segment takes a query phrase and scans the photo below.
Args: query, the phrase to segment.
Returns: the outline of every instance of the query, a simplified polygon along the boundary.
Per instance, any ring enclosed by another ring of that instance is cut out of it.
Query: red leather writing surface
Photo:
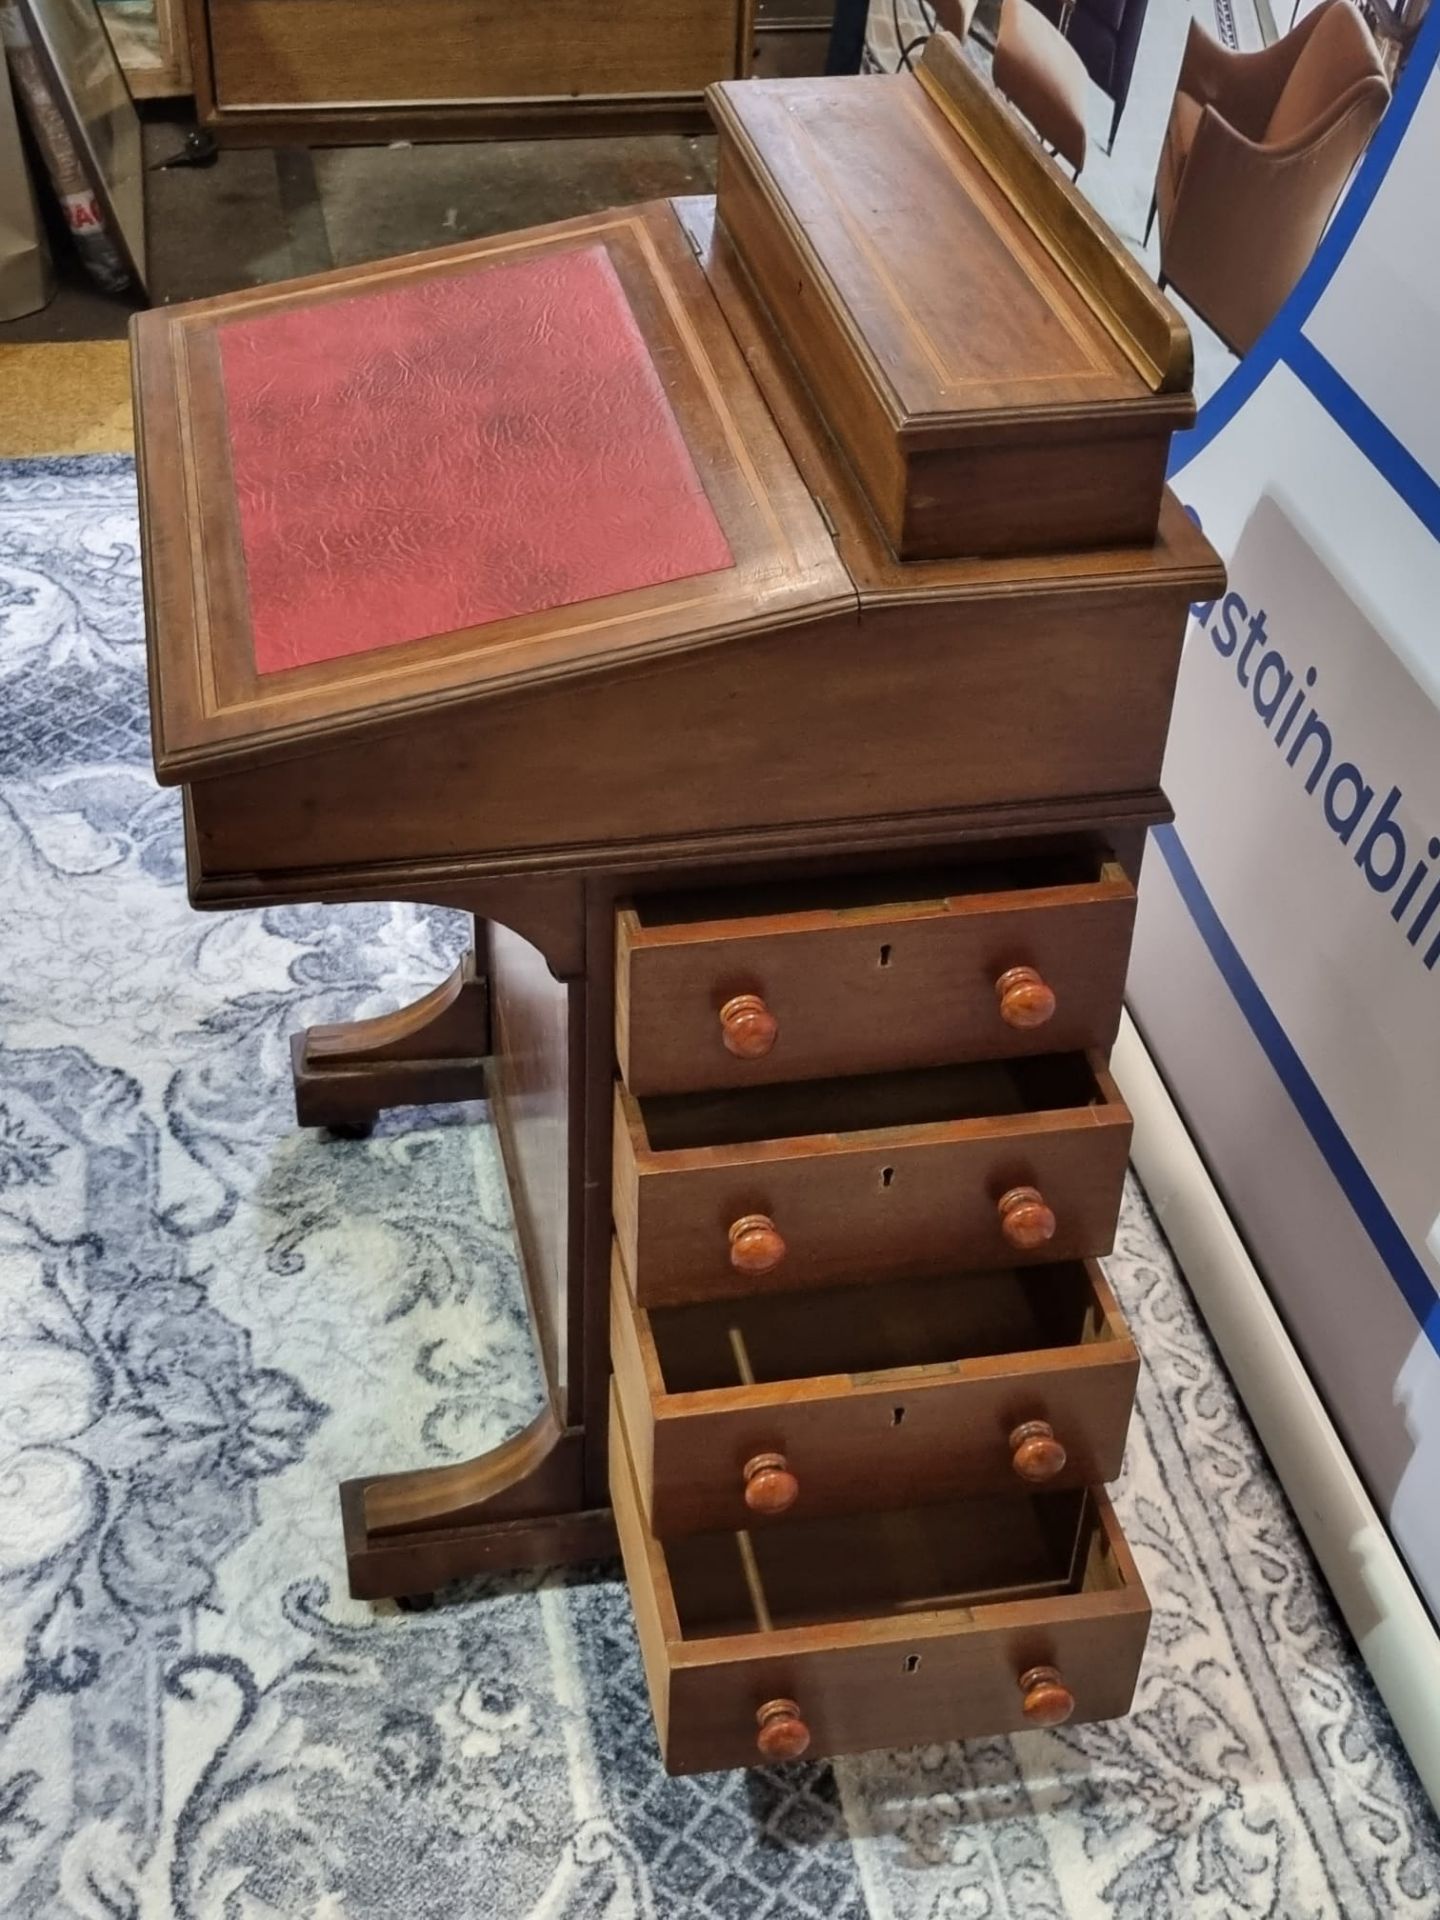
[[[732,559],[606,250],[595,246],[226,323],[218,331],[257,671],[266,674],[724,568]]]

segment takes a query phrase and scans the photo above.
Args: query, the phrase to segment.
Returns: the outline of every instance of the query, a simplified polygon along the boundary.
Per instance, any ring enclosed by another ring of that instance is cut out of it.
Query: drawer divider
[[[728,1339],[735,1361],[740,1383],[744,1387],[753,1388],[756,1383],[748,1349],[742,1329],[737,1325],[732,1324],[728,1329]]]
[[[746,1585],[754,1612],[758,1629],[765,1634],[773,1632],[773,1620],[750,1533],[742,1531],[735,1536]]]

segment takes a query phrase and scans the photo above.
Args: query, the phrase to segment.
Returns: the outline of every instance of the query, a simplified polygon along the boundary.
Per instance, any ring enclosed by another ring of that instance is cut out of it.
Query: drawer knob
[[[755,1456],[745,1463],[743,1470],[745,1504],[752,1512],[769,1515],[779,1515],[793,1506],[799,1494],[799,1484],[785,1457],[778,1453],[763,1453]]]
[[[1021,1479],[1032,1484],[1041,1484],[1054,1478],[1063,1471],[1067,1461],[1066,1451],[1048,1422],[1039,1419],[1023,1422],[1008,1436],[1014,1470]]]
[[[733,1270],[743,1274],[764,1274],[778,1266],[786,1255],[786,1243],[771,1219],[761,1214],[740,1217],[729,1228],[729,1259]]]
[[[724,1046],[733,1055],[741,1059],[759,1059],[768,1054],[774,1046],[778,1033],[778,1022],[759,996],[751,992],[734,996],[721,1007],[719,1015]]]
[[[1034,1029],[1051,1020],[1056,1008],[1055,994],[1034,968],[1029,966],[1015,966],[1005,971],[995,983],[1001,1016],[1005,1023],[1016,1029]]]
[[[1037,1726],[1057,1726],[1068,1720],[1076,1707],[1073,1695],[1065,1685],[1058,1670],[1054,1666],[1042,1665],[1030,1668],[1020,1676],[1019,1684],[1023,1695],[1023,1712],[1028,1723]]]
[[[1052,1239],[1056,1230],[1056,1216],[1035,1187],[1019,1186],[1008,1190],[997,1203],[1002,1234],[1011,1247],[1021,1251],[1035,1250]]]
[[[758,1726],[757,1747],[763,1758],[773,1762],[793,1760],[804,1754],[810,1743],[810,1732],[800,1715],[798,1705],[790,1699],[775,1699],[758,1708],[756,1717]]]

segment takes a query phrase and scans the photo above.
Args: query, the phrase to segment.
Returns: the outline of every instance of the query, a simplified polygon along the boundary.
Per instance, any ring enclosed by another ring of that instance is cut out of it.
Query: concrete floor
[[[187,123],[150,120],[145,127],[151,304],[172,303],[646,199],[713,191],[715,142],[710,136],[653,135],[619,138],[353,148],[226,150],[211,168],[163,168],[159,164],[181,148]],[[55,243],[58,290],[45,310],[0,326],[0,345],[122,339],[133,306],[92,288],[61,237]]]

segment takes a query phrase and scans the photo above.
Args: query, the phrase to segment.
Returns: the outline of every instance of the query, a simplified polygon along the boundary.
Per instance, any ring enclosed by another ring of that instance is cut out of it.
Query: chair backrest
[[[1337,103],[1358,83],[1374,77],[1388,96],[1388,83],[1371,32],[1350,0],[1333,0],[1318,20],[1298,56],[1273,111],[1265,135],[1266,145],[1281,144],[1293,140]]]
[[[939,26],[955,35],[962,42],[969,36],[979,0],[933,0],[932,8]]]

